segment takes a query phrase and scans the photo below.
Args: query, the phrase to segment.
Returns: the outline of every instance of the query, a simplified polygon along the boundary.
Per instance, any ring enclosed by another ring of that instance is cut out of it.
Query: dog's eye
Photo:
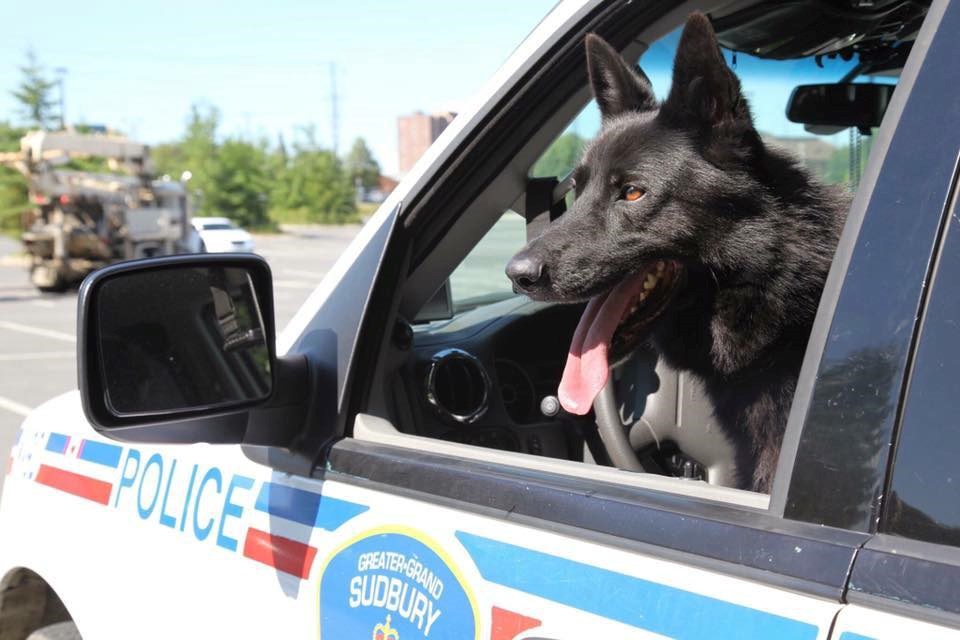
[[[628,201],[637,201],[646,193],[641,189],[633,185],[624,185],[621,190],[621,199]]]

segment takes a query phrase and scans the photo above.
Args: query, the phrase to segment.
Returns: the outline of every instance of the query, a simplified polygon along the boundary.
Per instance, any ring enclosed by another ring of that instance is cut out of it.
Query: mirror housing
[[[304,356],[276,358],[271,272],[263,258],[249,254],[206,254],[166,257],[118,263],[93,272],[82,282],[78,305],[78,379],[85,416],[99,433],[118,440],[165,443],[239,443],[286,447],[305,422],[308,375]]]
[[[790,121],[816,128],[839,128],[856,127],[861,133],[869,134],[871,129],[879,127],[894,90],[894,85],[878,84],[835,83],[831,84],[799,85],[794,89],[788,102],[787,117]]]

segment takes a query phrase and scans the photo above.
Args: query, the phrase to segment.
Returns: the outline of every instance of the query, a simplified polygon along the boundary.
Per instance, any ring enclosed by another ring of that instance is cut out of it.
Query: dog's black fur
[[[603,40],[591,34],[586,41],[589,77],[602,115],[602,129],[574,173],[578,197],[570,210],[515,256],[514,260],[535,260],[541,269],[534,281],[519,279],[507,269],[519,289],[536,299],[566,302],[582,301],[604,292],[654,259],[673,259],[684,266],[665,309],[646,329],[649,341],[673,367],[691,371],[703,381],[718,421],[736,448],[740,487],[769,491],[805,347],[849,201],[846,189],[824,186],[784,152],[764,145],[755,128],[738,80],[725,63],[708,18],[694,13],[687,21],[677,51],[670,94],[662,104],[655,99],[647,76],[629,65]],[[623,199],[623,184],[638,185],[645,193],[637,202]]]

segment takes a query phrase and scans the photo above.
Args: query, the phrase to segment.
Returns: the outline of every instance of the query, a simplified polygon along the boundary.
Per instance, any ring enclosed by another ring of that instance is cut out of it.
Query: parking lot
[[[17,255],[21,247],[15,240],[0,236],[0,448],[4,462],[18,427],[27,413],[46,400],[77,387],[76,368],[76,291],[60,294],[42,294],[31,285],[22,258]],[[273,272],[277,327],[282,329],[357,232],[358,226],[299,228],[283,234],[256,236],[257,251],[269,261]]]

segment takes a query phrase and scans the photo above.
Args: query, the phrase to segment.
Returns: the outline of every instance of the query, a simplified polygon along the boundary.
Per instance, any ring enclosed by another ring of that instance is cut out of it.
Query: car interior
[[[730,488],[734,473],[732,449],[714,423],[710,406],[695,378],[664,365],[651,350],[641,348],[615,366],[611,379],[588,416],[578,417],[560,410],[555,397],[571,338],[584,306],[537,303],[514,293],[504,271],[506,261],[572,200],[570,173],[584,142],[597,132],[599,121],[586,81],[580,89],[550,105],[551,112],[509,162],[453,216],[453,221],[410,266],[394,308],[398,327],[383,343],[367,405],[355,424],[353,437],[534,468],[634,482],[762,507],[765,498]],[[741,78],[759,130],[771,144],[784,144],[824,180],[854,188],[869,152],[871,132],[875,131],[925,15],[927,3],[886,0],[864,3],[808,1],[692,2],[654,21],[633,36],[620,53],[645,69],[661,99],[669,86],[669,71],[679,29],[688,13],[696,8],[709,14],[729,64]],[[883,87],[884,102],[877,108],[877,89],[845,90],[846,102],[835,95],[850,83]],[[568,71],[585,78],[583,55]],[[572,145],[576,150],[563,157],[561,143]]]

